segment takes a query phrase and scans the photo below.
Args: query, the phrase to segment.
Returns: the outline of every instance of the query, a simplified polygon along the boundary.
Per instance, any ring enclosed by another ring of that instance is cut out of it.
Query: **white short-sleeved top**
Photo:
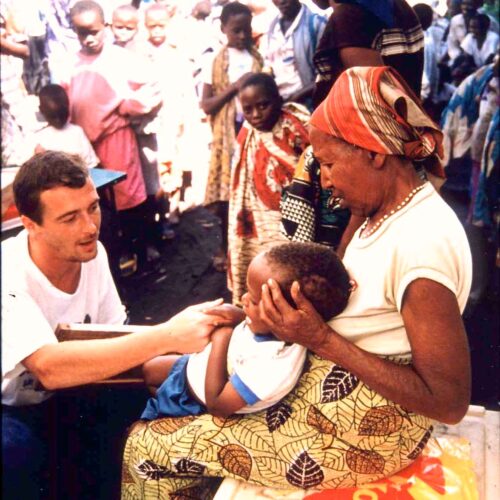
[[[88,262],[82,264],[80,280],[77,290],[72,294],[66,293],[53,286],[47,278],[33,262],[29,254],[27,233],[23,230],[19,235],[2,242],[2,403],[15,406],[40,403],[49,397],[51,393],[40,389],[40,385],[34,376],[23,366],[22,361],[43,346],[57,342],[54,332],[59,323],[80,323],[123,324],[126,318],[125,310],[120,300],[110,272],[106,252],[99,241],[97,257]]]
[[[479,67],[484,65],[489,57],[497,54],[499,47],[499,35],[493,31],[489,30],[487,33],[486,38],[481,48],[478,45],[477,40],[472,33],[468,33],[462,41],[461,44],[462,49],[474,59],[474,63]]]
[[[35,135],[35,144],[41,146],[46,150],[61,151],[70,154],[78,154],[83,160],[88,168],[92,168],[98,165],[99,160],[89,140],[80,126],[68,122],[65,126],[59,129],[49,125],[39,131]]]
[[[301,374],[306,355],[305,347],[295,344],[288,345],[272,336],[268,335],[255,335],[243,321],[234,329],[228,349],[227,361],[228,371],[230,375],[229,380],[247,405],[235,413],[252,413],[269,407],[275,404],[291,391],[295,386]],[[205,382],[208,360],[211,349],[211,343],[201,352],[190,356],[187,368],[187,376],[189,384],[197,398],[205,403]]]
[[[401,314],[402,303],[407,286],[416,279],[425,278],[438,282],[456,294],[461,312],[465,307],[472,282],[472,262],[469,244],[462,225],[452,210],[428,182],[425,187],[414,196],[407,206],[390,217],[369,237],[361,239],[358,230],[347,248],[343,261],[351,277],[356,281],[357,287],[353,292],[345,310],[328,323],[334,330],[364,350],[381,355],[402,355],[411,353],[411,349]]]

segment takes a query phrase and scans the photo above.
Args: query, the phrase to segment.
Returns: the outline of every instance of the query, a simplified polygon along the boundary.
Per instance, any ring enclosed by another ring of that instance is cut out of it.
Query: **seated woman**
[[[272,487],[329,489],[367,483],[400,471],[418,457],[432,432],[432,418],[447,423],[459,422],[468,408],[470,388],[469,350],[461,317],[471,285],[471,255],[462,225],[429,182],[422,182],[413,165],[414,161],[441,175],[441,134],[396,72],[388,67],[355,67],[343,72],[311,119],[311,142],[321,164],[322,183],[332,190],[337,202],[365,220],[346,249],[344,263],[357,285],[345,310],[330,323],[324,321],[294,283],[290,289],[296,308],[287,303],[274,280],[262,288],[262,316],[271,331],[282,340],[302,344],[310,350],[305,370],[294,390],[276,405],[259,413],[223,419],[209,415],[157,420],[134,427],[128,439],[124,455],[123,498],[162,496],[178,491],[199,498],[209,498],[218,477],[231,477]]]

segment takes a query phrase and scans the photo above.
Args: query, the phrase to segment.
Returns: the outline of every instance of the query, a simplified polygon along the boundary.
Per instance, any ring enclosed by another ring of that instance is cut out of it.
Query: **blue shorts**
[[[155,397],[148,400],[146,407],[141,416],[142,419],[151,420],[162,417],[173,417],[195,415],[207,412],[206,407],[202,405],[189,394],[187,379],[187,364],[189,359],[189,355],[182,355],[174,364],[168,376],[158,389]]]

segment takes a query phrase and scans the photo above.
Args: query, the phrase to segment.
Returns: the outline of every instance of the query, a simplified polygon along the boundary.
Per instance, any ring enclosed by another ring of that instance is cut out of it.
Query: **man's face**
[[[99,54],[102,50],[105,38],[105,25],[98,12],[90,10],[74,16],[72,20],[75,31],[82,47],[82,51],[90,55]]]
[[[294,19],[300,10],[302,4],[297,0],[273,0],[273,4],[277,7],[281,14],[283,16],[287,19]]]
[[[40,196],[40,200],[42,211],[42,222],[38,224],[25,216],[23,221],[33,242],[42,250],[42,255],[52,259],[67,262],[86,262],[92,260],[97,255],[97,242],[101,221],[99,198],[94,185],[89,178],[83,188],[70,188],[62,186],[55,187],[42,192]]]

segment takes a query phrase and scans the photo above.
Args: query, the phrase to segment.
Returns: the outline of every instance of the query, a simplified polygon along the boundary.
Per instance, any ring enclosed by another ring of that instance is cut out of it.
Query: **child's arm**
[[[206,405],[209,412],[214,415],[222,417],[227,417],[243,407],[247,404],[243,398],[237,393],[232,384],[228,382],[227,365],[227,357],[228,347],[232,333],[232,328],[224,327],[215,331],[211,338],[212,345],[207,367],[207,372],[205,380],[205,391]]]
[[[253,73],[246,73],[237,80],[237,81],[230,85],[220,93],[215,96],[213,92],[213,86],[205,83],[203,86],[202,97],[200,104],[203,111],[208,115],[214,115],[218,113],[226,103],[235,97],[244,81]]]

